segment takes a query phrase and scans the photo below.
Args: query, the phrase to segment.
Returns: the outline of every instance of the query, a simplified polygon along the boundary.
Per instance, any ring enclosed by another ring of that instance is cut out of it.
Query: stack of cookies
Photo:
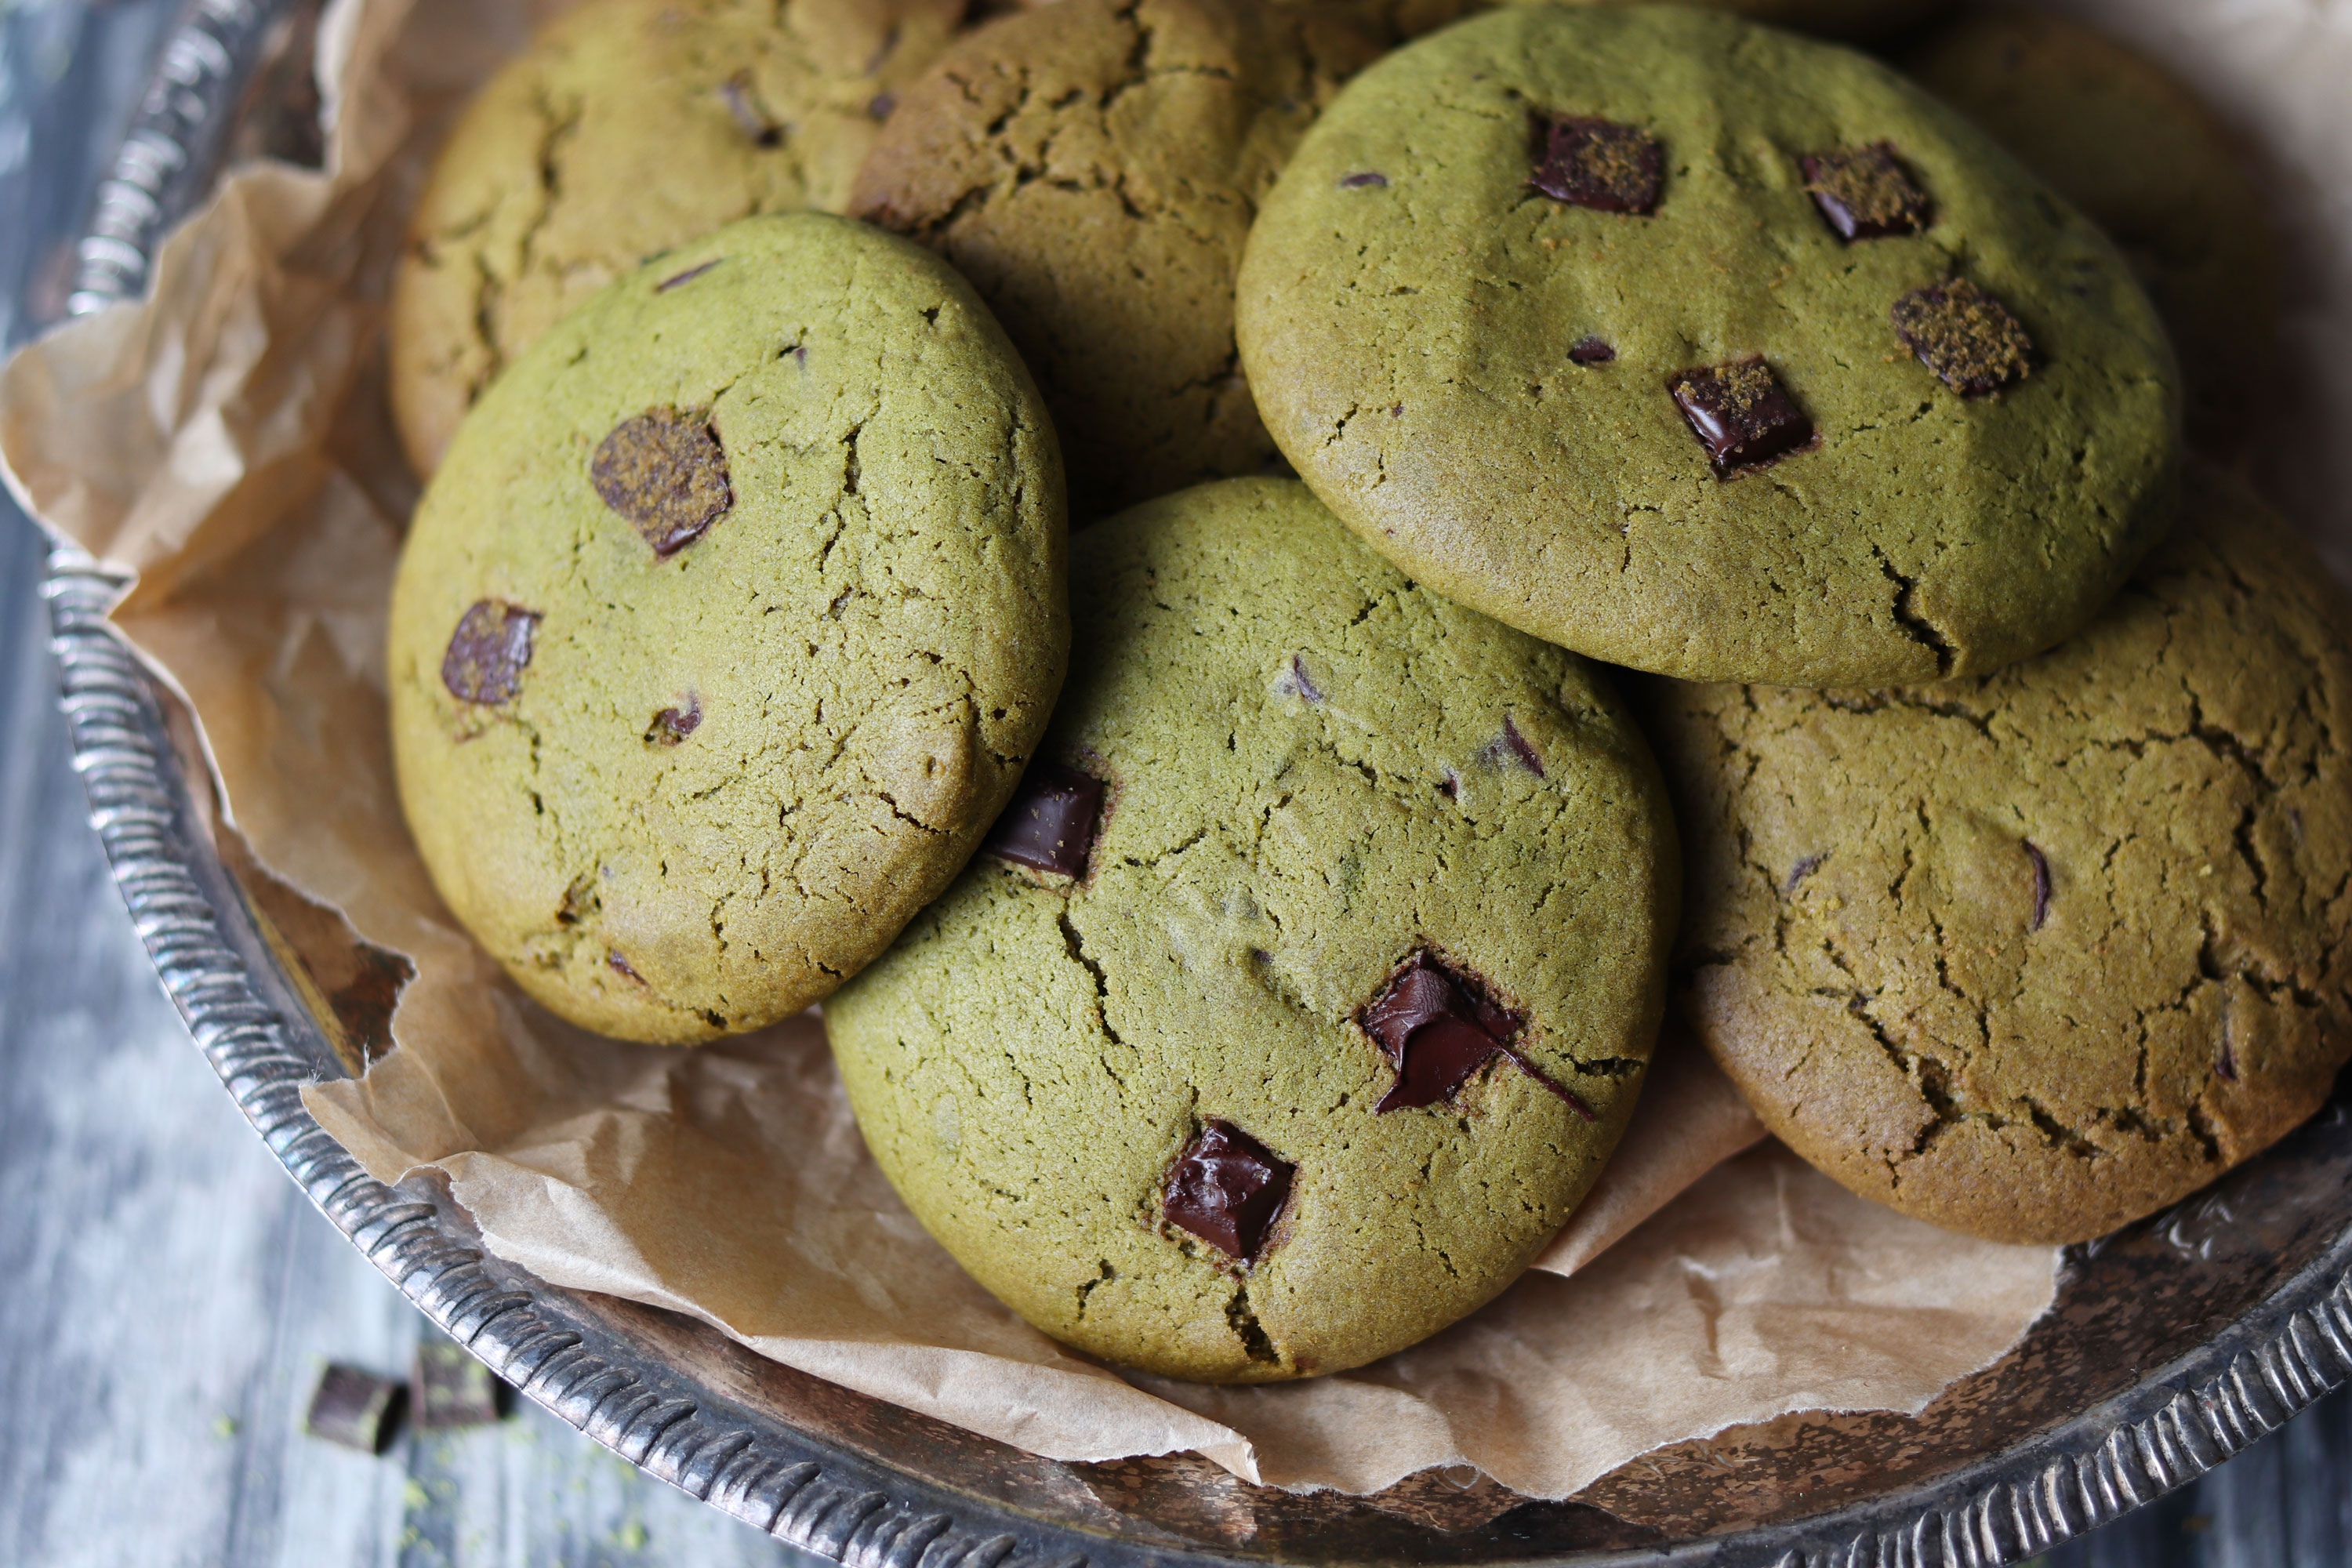
[[[490,87],[442,156],[395,301],[394,403],[427,489],[393,608],[394,730],[404,806],[450,909],[541,1004],[600,1032],[692,1046],[817,1004],[869,1147],[917,1215],[972,1275],[1038,1328],[1106,1359],[1182,1378],[1262,1383],[1348,1369],[1418,1342],[1501,1291],[1581,1201],[1625,1130],[1662,1018],[1675,1008],[1790,1147],[1853,1189],[1942,1226],[2011,1240],[2091,1237],[2189,1193],[2312,1112],[2352,1047],[2352,612],[2305,545],[2180,434],[2226,452],[2276,312],[2265,251],[2225,133],[2152,68],[2099,37],[2029,14],[1978,13],[1896,47],[1976,122],[1879,59],[1728,13],[1881,40],[1926,22],[1923,4],[1764,0],[1717,8],[1427,0],[1073,0],[961,24],[951,0],[591,0]],[[2189,194],[2157,203],[2115,172],[2148,138],[2178,142]],[[2041,83],[2074,81],[2091,121],[2052,125]]]

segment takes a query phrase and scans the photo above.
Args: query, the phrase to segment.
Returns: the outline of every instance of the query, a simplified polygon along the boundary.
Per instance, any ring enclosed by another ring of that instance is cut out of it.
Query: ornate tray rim
[[[115,878],[163,981],[227,1090],[289,1174],[333,1224],[433,1321],[541,1405],[637,1467],[791,1544],[856,1568],[1110,1568],[1265,1562],[1249,1554],[1180,1550],[1055,1524],[874,1461],[751,1410],[640,1352],[582,1302],[484,1252],[461,1210],[437,1191],[404,1192],[373,1180],[305,1110],[301,1085],[341,1071],[333,1043],[299,998],[215,849],[178,765],[163,697],[107,617],[124,584],[80,550],[56,544],[45,584],[74,761]],[[2352,1377],[2352,1234],[2344,1236],[2200,1349],[2144,1374],[2138,1384],[2013,1447],[1939,1480],[1812,1517],[1650,1550],[1554,1557],[1561,1564],[1771,1564],[1773,1568],[1985,1568],[2037,1553],[2195,1480]],[[234,111],[300,0],[195,0],[167,35],[149,90],[94,201],[68,309],[80,315],[141,294],[163,234],[210,188]]]

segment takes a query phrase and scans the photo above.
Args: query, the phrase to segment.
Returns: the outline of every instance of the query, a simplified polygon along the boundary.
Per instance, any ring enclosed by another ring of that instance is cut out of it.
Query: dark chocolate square
[[[308,1409],[304,1428],[310,1436],[371,1455],[382,1453],[397,1421],[405,1391],[399,1383],[338,1363],[324,1369]]]
[[[1534,121],[1531,184],[1536,190],[1560,202],[1598,210],[1644,216],[1654,213],[1659,199],[1663,174],[1663,147],[1656,138],[1642,129],[1593,117],[1538,118]]]
[[[1719,477],[1727,478],[1802,447],[1814,439],[1814,426],[1760,355],[1684,372],[1670,380],[1669,389],[1688,425],[1707,453]]]
[[[2023,326],[1999,300],[1967,279],[1956,279],[1902,296],[1892,308],[1893,321],[1903,342],[1940,379],[1964,397],[1986,396],[2031,374],[2032,343]]]
[[[1166,1221],[1216,1247],[1239,1261],[1255,1261],[1291,1190],[1296,1168],[1237,1127],[1221,1121],[1209,1121],[1168,1171],[1162,1211]]]
[[[520,674],[532,659],[534,629],[541,618],[538,613],[499,601],[483,600],[467,608],[446,649],[441,669],[445,688],[462,701],[492,707],[510,701],[519,694]]]
[[[1583,1101],[1541,1071],[1515,1044],[1525,1022],[1489,998],[1483,988],[1424,951],[1407,962],[1359,1016],[1359,1023],[1397,1068],[1397,1081],[1374,1109],[1377,1114],[1446,1102],[1496,1054],[1504,1055],[1588,1122],[1595,1119]]]
[[[1061,764],[1040,762],[1031,765],[1009,806],[997,820],[987,841],[988,850],[1000,858],[1040,871],[1073,878],[1084,877],[1098,824],[1104,788],[1102,782]]]
[[[1801,166],[1808,192],[1829,226],[1846,241],[1916,234],[1928,226],[1930,212],[1927,197],[1895,156],[1890,142],[1881,142],[1863,147],[1833,150],[1802,158]]]
[[[454,1342],[436,1337],[419,1342],[409,1384],[413,1423],[418,1430],[447,1430],[494,1424],[501,1418],[499,1402],[500,1380],[482,1363]]]
[[[659,558],[667,558],[695,542],[732,508],[729,463],[717,433],[707,416],[657,407],[626,420],[607,434],[593,454],[591,468],[592,485],[608,508],[630,521]]]

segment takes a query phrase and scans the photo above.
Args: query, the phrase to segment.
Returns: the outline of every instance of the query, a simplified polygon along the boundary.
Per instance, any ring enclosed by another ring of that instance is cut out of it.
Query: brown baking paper
[[[1488,1308],[1423,1346],[1355,1373],[1276,1389],[1218,1390],[1118,1375],[1033,1331],[979,1289],[921,1231],[866,1154],[813,1018],[690,1053],[591,1037],[526,1003],[442,910],[405,836],[390,778],[383,661],[384,601],[413,489],[383,422],[380,344],[386,279],[426,155],[471,88],[559,5],[516,0],[334,0],[320,31],[320,76],[332,119],[328,174],[270,165],[240,170],[163,251],[152,300],[80,321],[19,354],[0,376],[0,453],[28,510],[138,582],[115,619],[197,717],[225,826],[263,868],[415,965],[391,1026],[398,1044],[356,1081],[314,1085],[305,1101],[379,1179],[438,1166],[495,1252],[557,1284],[604,1291],[698,1317],[775,1360],[1051,1458],[1090,1460],[1193,1449],[1252,1480],[1371,1492],[1425,1467],[1470,1463],[1520,1492],[1559,1498],[1651,1448],[1798,1410],[1921,1409],[1943,1386],[1999,1359],[2053,1298],[2055,1249],[1994,1246],[1937,1231],[1855,1198],[1769,1144],[1721,1076],[1682,1041],[1665,1041],[1635,1123],[1592,1197],[1533,1272]],[[2278,425],[2266,459],[2280,494],[2306,500],[2346,561],[2352,448],[2315,436],[2352,420],[2352,23],[2293,0],[2105,0],[2095,7],[2202,80],[2263,137],[2312,222],[2298,231],[2299,426]]]

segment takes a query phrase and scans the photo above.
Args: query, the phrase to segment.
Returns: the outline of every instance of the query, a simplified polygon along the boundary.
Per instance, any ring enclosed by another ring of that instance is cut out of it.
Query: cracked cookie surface
[[[1507,1286],[1582,1198],[1630,1114],[1658,1019],[1677,878],[1671,817],[1640,734],[1586,664],[1419,588],[1356,542],[1295,481],[1236,479],[1147,503],[1075,539],[1073,678],[1040,754],[1056,803],[1075,773],[1106,786],[1075,837],[1055,811],[1059,858],[982,856],[887,952],[826,1004],[826,1025],[866,1140],[916,1215],[972,1275],[1037,1327],[1096,1354],[1178,1377],[1268,1382],[1357,1366],[1439,1330]]]
[[[2190,438],[2226,450],[2242,438],[2276,367],[2281,310],[2279,241],[2252,157],[2210,106],[2149,60],[2104,34],[2057,16],[2017,7],[1974,7],[1906,50],[1898,62],[1926,87],[1966,114],[2108,231],[2146,284],[2181,355]]]
[[[432,475],[466,411],[498,374],[572,307],[638,264],[745,216],[806,209],[841,211],[852,179],[898,94],[947,47],[963,13],[963,0],[592,0],[560,19],[481,90],[445,145],[411,222],[410,245],[396,279],[390,339],[393,404],[406,453],[420,478]]]
[[[1061,0],[977,29],[909,91],[859,174],[849,211],[923,242],[959,267],[997,312],[1038,380],[1065,442],[1076,522],[1203,479],[1263,472],[1276,458],[1240,370],[1233,327],[1233,281],[1257,205],[1314,116],[1344,79],[1380,53],[1381,27],[1352,7],[1331,4],[1267,5],[1259,0]]]
[[[2059,1243],[2090,1238],[2181,1197],[2268,1145],[2320,1106],[2352,1045],[2352,605],[2311,552],[2233,480],[2193,470],[2184,524],[2090,628],[2056,650],[1988,679],[1926,687],[1828,692],[1652,683],[1655,737],[1681,809],[1690,879],[1676,999],[1769,1127],[1805,1158],[1853,1190],[1936,1224],[1998,1239]]]
[[[1864,56],[1684,7],[1517,5],[1465,22],[1399,50],[1355,79],[1309,132],[1261,211],[1238,279],[1237,333],[1259,409],[1287,458],[1328,506],[1415,578],[1524,630],[1614,662],[1681,677],[1814,686],[1978,675],[2046,647],[2088,621],[2160,534],[2172,495],[2179,395],[2171,351],[2152,308],[2113,245],[1955,112]],[[1718,469],[1670,394],[1678,377],[1760,358],[1811,437],[1759,462]],[[1959,285],[2018,323],[2030,350],[1999,381],[1946,381],[1897,330],[1898,302]],[[1655,202],[1616,211],[1538,189],[1557,126],[1594,126],[1655,143]],[[1923,226],[1847,240],[1823,214],[1804,163],[1883,145],[1927,209]]]
[[[1884,39],[1917,26],[1949,8],[1952,0],[1665,0],[1669,3],[1697,5],[1759,22],[1827,37],[1855,41]],[[1516,4],[1643,4],[1650,0],[1505,0]]]
[[[573,1022],[616,1037],[683,1045],[766,1024],[803,1008],[866,963],[961,868],[1022,773],[1058,690],[1067,647],[1062,482],[1051,429],[1019,360],[967,285],[926,251],[844,218],[800,215],[744,220],[611,286],[527,352],[468,418],[417,512],[394,584],[390,642],[393,734],[403,805],[425,864],[448,907],[531,995]]]

